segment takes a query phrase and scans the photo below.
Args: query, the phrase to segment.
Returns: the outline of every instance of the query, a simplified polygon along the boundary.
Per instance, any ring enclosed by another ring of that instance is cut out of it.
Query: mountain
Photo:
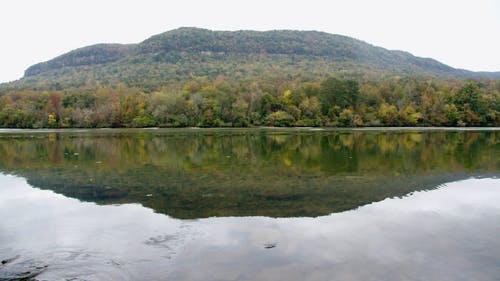
[[[44,89],[105,85],[121,83],[144,88],[153,88],[167,84],[172,81],[181,81],[200,76],[216,77],[220,75],[240,79],[247,79],[286,76],[326,77],[333,74],[342,76],[355,77],[370,75],[425,76],[445,78],[500,78],[500,72],[474,72],[450,67],[433,59],[416,57],[409,53],[401,51],[393,51],[371,45],[362,41],[344,36],[312,31],[279,30],[262,32],[254,31],[212,31],[204,29],[184,27],[159,34],[137,44],[98,44],[77,49],[48,61],[31,66],[26,70],[23,78],[10,84],[10,87]]]

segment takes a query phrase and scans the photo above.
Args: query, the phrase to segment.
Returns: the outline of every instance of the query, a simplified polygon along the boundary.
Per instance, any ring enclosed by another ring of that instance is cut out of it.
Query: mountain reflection
[[[107,130],[34,133],[0,133],[0,171],[25,177],[31,185],[83,200],[103,204],[138,203],[177,218],[198,218],[214,216],[263,216],[280,217],[324,215],[354,208],[389,197],[402,196],[414,191],[433,188],[443,183],[474,176],[498,176],[500,169],[500,131],[318,131],[296,130],[200,130],[184,129],[180,130]]]

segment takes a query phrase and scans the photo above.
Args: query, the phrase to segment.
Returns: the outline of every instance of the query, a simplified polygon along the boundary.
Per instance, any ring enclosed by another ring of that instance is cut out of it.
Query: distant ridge
[[[132,86],[154,86],[193,76],[257,76],[265,72],[275,72],[284,75],[300,75],[304,73],[312,75],[330,75],[336,73],[347,75],[385,74],[398,75],[428,76],[446,78],[500,78],[500,72],[475,72],[453,68],[430,58],[421,58],[404,51],[393,51],[371,45],[362,41],[344,36],[315,31],[276,30],[263,32],[257,31],[213,31],[205,29],[189,27],[183,27],[153,36],[139,44],[98,44],[77,49],[45,62],[36,64],[26,69],[24,78],[12,84],[22,87],[29,87],[35,85],[40,88],[48,87],[56,83],[62,87],[76,87],[97,84],[125,83]]]

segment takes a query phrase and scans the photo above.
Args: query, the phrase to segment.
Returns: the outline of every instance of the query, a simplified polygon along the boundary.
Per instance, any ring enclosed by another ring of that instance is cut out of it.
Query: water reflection
[[[92,130],[91,131],[4,133],[0,134],[0,171],[25,177],[33,186],[54,191],[67,196],[101,204],[139,203],[156,211],[179,218],[199,218],[215,216],[266,216],[277,217],[318,216],[351,209],[389,197],[402,196],[413,191],[433,188],[442,183],[476,176],[480,177],[498,175],[500,168],[500,131],[417,131],[411,132],[389,131],[353,131],[257,130]]]
[[[500,183],[498,179],[473,179],[449,183],[431,191],[417,192],[402,198],[387,199],[361,207],[355,210],[314,218],[235,217],[181,220],[158,214],[137,204],[106,206],[80,202],[49,191],[33,188],[22,178],[0,175],[0,211],[3,215],[0,224],[0,258],[16,255],[21,255],[19,263],[32,261],[49,266],[40,276],[39,280],[312,280],[493,280],[500,276],[500,241],[498,237],[500,216]],[[0,278],[10,269],[9,265],[0,267]]]
[[[389,199],[351,211],[319,218],[275,219],[254,218],[245,220],[234,218],[207,220],[200,223],[208,234],[205,238],[193,242],[190,246],[194,250],[176,260],[173,276],[176,280],[226,280],[494,280],[499,273],[500,251],[498,235],[499,225],[495,223],[500,217],[500,208],[497,203],[500,198],[499,180],[486,179],[451,183],[439,190],[417,193],[402,199]],[[262,246],[269,242],[276,243],[276,247],[270,250]],[[195,259],[193,255],[210,256],[208,260]],[[193,265],[197,270],[189,270]]]
[[[182,241],[190,236],[183,230],[183,222],[157,214],[136,204],[131,204],[116,206],[97,206],[92,203],[82,203],[74,199],[70,199],[52,192],[35,189],[30,186],[21,178],[1,175],[0,180],[0,211],[3,215],[0,224],[0,259],[20,255],[13,264],[0,268],[0,279],[8,277],[9,272],[26,272],[25,267],[34,263],[48,266],[47,270],[40,276],[40,280],[161,280],[167,273],[166,267],[171,258],[182,245]],[[176,235],[180,240],[170,244],[168,249],[155,247],[145,243],[148,239],[165,233]],[[155,272],[148,272],[149,267],[155,267]]]

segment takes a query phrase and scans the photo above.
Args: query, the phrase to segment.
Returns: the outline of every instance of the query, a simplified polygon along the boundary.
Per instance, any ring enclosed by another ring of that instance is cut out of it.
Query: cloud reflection
[[[158,214],[137,204],[101,206],[68,198],[49,191],[32,188],[22,178],[0,175],[0,208],[3,218],[0,222],[0,249],[3,255],[15,255],[40,260],[50,266],[41,276],[42,280],[62,280],[69,278],[80,278],[84,280],[327,280],[493,280],[500,275],[500,240],[498,236],[500,229],[500,181],[494,178],[467,180],[449,183],[436,190],[417,192],[403,198],[393,198],[363,206],[355,210],[314,218],[222,217],[194,220],[181,220]],[[267,248],[270,243],[276,247]]]

